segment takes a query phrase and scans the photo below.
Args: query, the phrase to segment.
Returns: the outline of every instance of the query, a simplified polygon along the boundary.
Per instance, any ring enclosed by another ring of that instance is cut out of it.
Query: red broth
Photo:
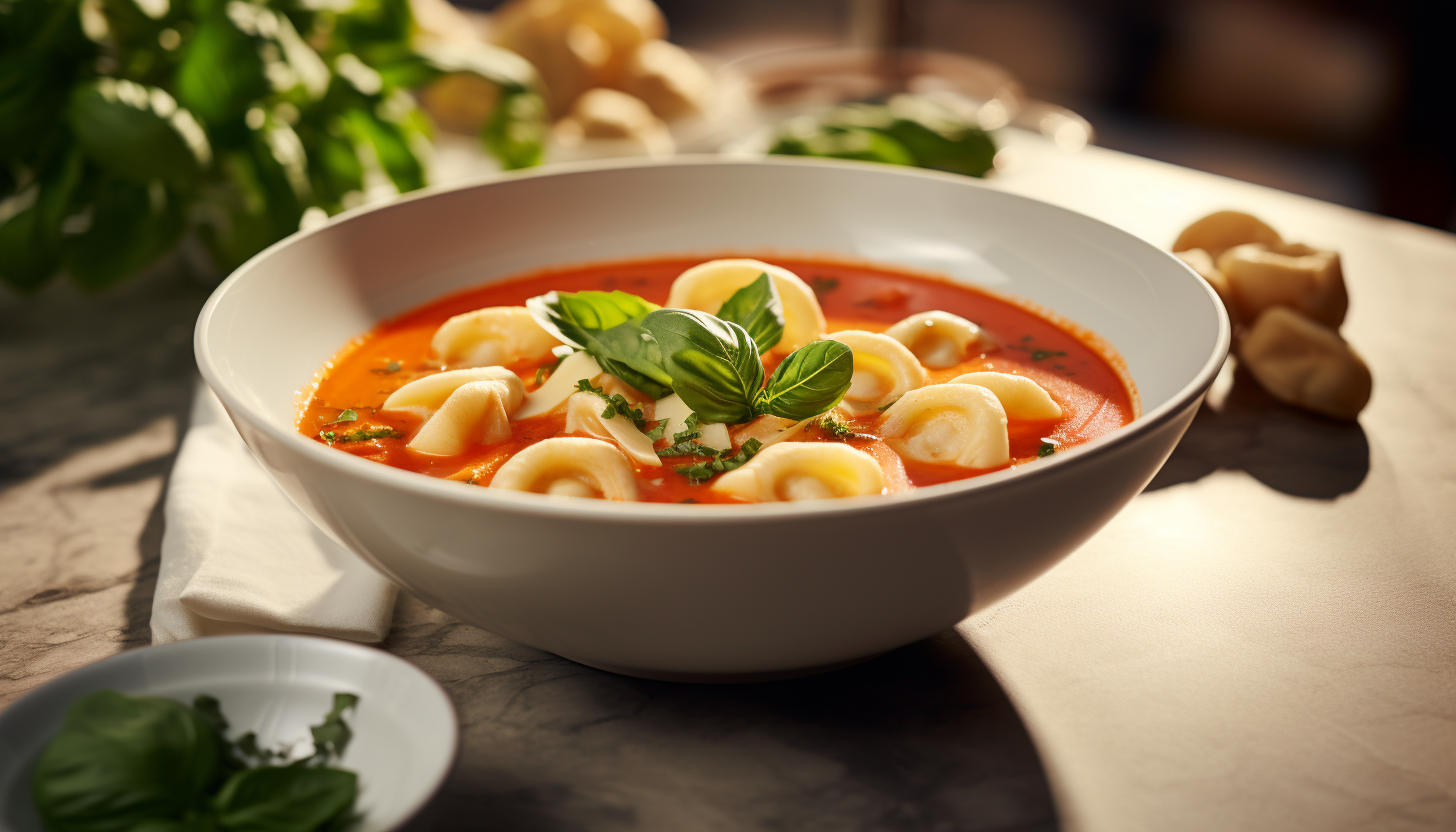
[[[1063,416],[1045,421],[1013,420],[1010,424],[1011,466],[1035,463],[1046,442],[1060,450],[1098,438],[1130,422],[1138,413],[1136,392],[1119,356],[1094,334],[1022,302],[1005,299],[962,285],[884,267],[819,260],[760,258],[796,273],[814,289],[832,332],[854,329],[881,332],[908,315],[929,310],[944,310],[977,323],[999,345],[950,369],[928,369],[929,383],[941,383],[963,373],[986,370],[1021,374],[1039,383],[1061,405]],[[378,410],[388,396],[407,382],[444,369],[430,354],[430,341],[436,329],[452,316],[488,306],[522,306],[527,299],[550,291],[623,290],[662,305],[676,276],[708,258],[677,258],[614,263],[538,273],[449,295],[385,322],[347,345],[322,369],[298,417],[297,430],[320,442],[322,430],[391,429],[405,436],[334,444],[334,449],[412,472],[484,486],[511,455],[532,443],[562,433],[565,420],[562,410],[513,423],[513,438],[494,446],[479,446],[452,458],[411,453],[404,445],[420,424],[417,418]],[[890,492],[981,475],[989,472],[903,461],[879,438],[847,440],[880,462]],[[656,502],[738,502],[710,490],[709,483],[693,485],[673,468],[695,460],[667,460],[661,469],[635,465],[640,500]],[[536,389],[538,364],[512,367],[530,390]],[[873,435],[877,415],[848,422],[858,432]],[[358,421],[330,427],[344,409],[357,411]],[[813,428],[801,436],[808,441],[837,441]]]

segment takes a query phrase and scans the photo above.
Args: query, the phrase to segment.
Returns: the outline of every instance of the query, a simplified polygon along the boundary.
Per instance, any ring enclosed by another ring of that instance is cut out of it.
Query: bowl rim
[[[1121,449],[1176,417],[1211,386],[1229,354],[1233,330],[1225,307],[1213,288],[1179,258],[1126,231],[1094,217],[1041,200],[997,189],[979,180],[959,174],[857,161],[803,157],[741,157],[685,154],[664,160],[608,159],[555,164],[541,168],[493,174],[428,187],[382,202],[344,211],[318,227],[294,233],[255,254],[218,285],[200,311],[194,331],[194,353],[201,374],[234,419],[242,418],[277,442],[344,477],[360,477],[378,486],[407,491],[419,496],[487,510],[505,510],[546,518],[598,521],[613,524],[657,523],[696,524],[714,520],[741,523],[781,522],[800,518],[901,510],[961,498],[986,489],[1029,486],[1068,467]],[[830,168],[934,180],[983,189],[1005,199],[1026,202],[1097,225],[1163,255],[1201,288],[1219,314],[1214,349],[1193,377],[1170,398],[1123,427],[1045,459],[1030,468],[1014,466],[988,474],[926,486],[905,492],[828,500],[735,505],[566,500],[544,495],[485,488],[465,488],[454,482],[406,471],[335,451],[292,430],[279,427],[270,418],[229,390],[208,345],[212,317],[236,285],[247,279],[273,253],[353,219],[447,193],[534,178],[561,178],[622,170],[760,165]]]
[[[49,699],[62,686],[95,688],[95,679],[103,679],[109,669],[138,661],[141,654],[176,653],[204,651],[210,654],[230,649],[229,645],[245,642],[271,643],[280,641],[306,644],[308,649],[332,650],[354,655],[366,661],[392,664],[428,683],[425,689],[435,696],[448,717],[451,728],[447,736],[447,752],[434,764],[438,770],[431,773],[428,787],[402,804],[402,810],[390,829],[400,828],[419,813],[439,792],[453,770],[459,754],[460,740],[459,718],[452,701],[439,682],[401,656],[355,642],[315,635],[286,633],[236,633],[187,639],[125,650],[63,673],[29,691],[0,712],[0,720],[15,720],[25,716],[28,710]],[[146,691],[122,691],[130,695],[159,695]],[[272,680],[260,680],[276,686],[282,684]]]

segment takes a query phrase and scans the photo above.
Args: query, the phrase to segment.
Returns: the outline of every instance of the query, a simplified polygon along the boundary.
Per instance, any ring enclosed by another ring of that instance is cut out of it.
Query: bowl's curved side
[[[282,243],[250,262],[218,289],[200,318],[196,340],[200,367],[247,442],[285,492],[330,535],[437,608],[499,634],[593,664],[649,675],[770,673],[840,663],[887,650],[938,631],[1020,587],[1083,542],[1150,480],[1182,434],[1228,349],[1228,322],[1212,291],[1181,262],[1109,226],[1049,205],[985,189],[964,178],[860,165],[699,163],[534,176],[456,190],[376,209]],[[330,353],[378,319],[445,292],[546,265],[639,256],[734,250],[824,253],[920,268],[1027,298],[1094,330],[1121,351],[1145,396],[1145,415],[1125,429],[1020,469],[883,498],[745,507],[665,506],[560,500],[460,486],[377,465],[321,446],[292,430],[294,394]]]
[[[746,526],[730,515],[669,529],[652,520],[624,515],[618,522],[566,515],[549,522],[502,507],[447,501],[377,480],[336,478],[266,434],[242,425],[245,437],[273,476],[324,530],[424,601],[475,626],[585,663],[643,676],[731,676],[830,666],[874,655],[944,630],[1026,584],[1083,543],[1145,486],[1169,455],[1199,406],[1197,398],[1150,430],[1078,465],[1025,473],[998,488],[844,514],[799,516]]]

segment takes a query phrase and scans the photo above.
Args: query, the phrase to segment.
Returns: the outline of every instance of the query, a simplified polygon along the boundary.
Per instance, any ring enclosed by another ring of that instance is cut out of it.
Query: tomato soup
[[[552,457],[571,487],[523,486],[521,490],[657,502],[727,503],[891,493],[1030,464],[1118,429],[1138,415],[1137,395],[1119,357],[1095,335],[1030,306],[951,282],[880,266],[768,257],[755,312],[751,286],[738,287],[759,261],[682,259],[643,260],[542,272],[449,295],[383,323],[344,347],[321,371],[296,420],[299,432],[336,450],[423,475],[460,481],[463,487],[490,487],[513,458],[546,439],[589,438],[608,446],[560,445],[599,453],[632,480],[607,489],[597,471],[570,471],[575,451]],[[493,308],[514,308],[508,324],[476,322],[464,339],[499,339],[484,352],[510,372],[474,382],[475,405],[458,392],[413,396],[407,384],[480,364],[440,354],[442,326],[456,317]],[[571,395],[587,397],[577,420],[563,401],[522,419],[557,368],[588,364],[602,373],[571,382]],[[595,331],[563,303],[574,297],[605,304],[604,315],[622,314],[632,332],[647,328],[618,355],[607,327]],[[633,311],[670,305],[696,268],[697,299],[731,294],[731,301],[700,301],[694,317]],[[692,404],[693,422],[711,430],[664,432],[667,397]],[[519,307],[544,296],[564,318],[543,317],[539,300],[530,319]],[[510,327],[532,328],[530,348],[512,349]],[[776,346],[754,350],[752,338],[772,339],[776,324],[784,332]],[[850,349],[821,350],[813,344],[841,336]],[[841,446],[861,453],[797,448],[797,444]],[[816,474],[845,462],[846,479]],[[421,442],[432,419],[429,436],[448,436],[445,446]],[[597,362],[563,356],[582,346]],[[623,424],[644,434],[619,443]],[[569,323],[579,343],[562,344]],[[772,285],[782,314],[767,300]],[[709,434],[730,447],[708,447]],[[641,341],[652,341],[651,351],[637,354]],[[386,406],[393,399],[417,404]]]

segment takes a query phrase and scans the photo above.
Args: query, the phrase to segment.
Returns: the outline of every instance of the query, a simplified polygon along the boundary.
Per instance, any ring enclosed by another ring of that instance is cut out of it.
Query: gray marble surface
[[[708,686],[645,681],[594,670],[474,629],[402,594],[385,648],[415,663],[443,684],[460,714],[462,741],[459,759],[443,793],[408,827],[412,830],[499,829],[524,830],[1045,830],[1059,827],[1048,778],[1028,732],[1002,688],[963,635],[953,630],[855,667],[806,679],[746,685]],[[163,272],[95,297],[59,283],[29,300],[0,295],[0,401],[7,425],[0,443],[0,692],[0,707],[58,674],[122,650],[145,646],[162,528],[161,500],[195,380],[190,347],[191,324],[209,288],[176,272]]]

